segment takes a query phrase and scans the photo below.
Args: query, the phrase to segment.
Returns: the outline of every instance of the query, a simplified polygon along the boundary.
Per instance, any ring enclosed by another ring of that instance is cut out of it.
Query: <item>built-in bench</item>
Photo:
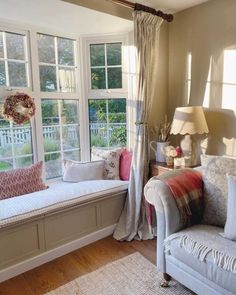
[[[0,209],[0,282],[19,274],[44,263],[92,242],[112,234],[121,213],[127,193],[128,185],[128,181],[112,180],[94,180],[75,183],[69,183],[63,182],[52,184],[48,189],[12,198],[1,200]]]

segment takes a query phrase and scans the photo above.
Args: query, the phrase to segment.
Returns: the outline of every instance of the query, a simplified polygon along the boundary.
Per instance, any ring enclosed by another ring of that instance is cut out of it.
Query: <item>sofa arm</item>
[[[157,218],[157,233],[158,237],[157,240],[157,265],[158,269],[164,273],[166,272],[165,267],[164,242],[165,238],[178,231],[184,227],[176,202],[168,185],[161,181],[156,178],[158,177],[152,177],[145,186],[144,190],[144,194],[147,201],[155,207]]]

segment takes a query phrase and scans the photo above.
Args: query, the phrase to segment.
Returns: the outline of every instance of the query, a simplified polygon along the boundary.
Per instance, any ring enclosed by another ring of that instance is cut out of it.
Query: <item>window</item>
[[[100,43],[97,39],[95,43],[92,40],[88,42],[89,54],[90,52],[89,60],[90,84],[90,88],[88,92],[89,120],[90,142],[90,146],[104,147],[121,146],[126,146],[127,142],[126,119],[126,100],[127,96],[126,89],[126,85],[124,82],[124,53],[123,55],[124,40],[120,41],[102,42]]]
[[[20,167],[24,167],[40,160],[44,161],[46,179],[56,178],[62,175],[63,169],[63,160],[67,159],[79,161],[88,161],[90,157],[90,146],[110,147],[126,145],[126,115],[127,85],[124,73],[126,72],[125,63],[124,45],[127,40],[122,36],[99,37],[91,39],[83,38],[81,51],[83,67],[78,68],[77,49],[78,40],[71,38],[40,33],[33,28],[26,31],[12,30],[7,30],[0,27],[0,171],[5,171]],[[36,115],[30,122],[20,125],[5,120],[2,114],[2,109],[5,96],[13,94],[17,91],[27,93],[34,98],[36,106]],[[83,79],[79,80],[79,71],[84,68],[82,75]],[[30,65],[35,66],[31,70]]]
[[[111,89],[122,88],[122,43],[117,43],[93,44],[90,45],[90,55],[91,77],[91,89]]]
[[[78,111],[78,102],[75,100],[55,100],[43,99],[42,104],[43,131],[44,143],[44,157],[46,168],[46,178],[53,178],[62,175],[62,159],[80,160],[79,135],[79,120],[77,115]]]
[[[40,80],[40,85],[41,91],[52,92],[75,92],[75,42],[74,40],[47,35],[42,34],[38,34],[38,48],[39,58]]]
[[[44,157],[46,172],[46,179],[54,178],[62,175],[63,163],[63,159],[80,160],[80,152],[79,123],[79,102],[77,98],[75,78],[75,40],[42,34],[38,34],[38,49],[41,95],[43,97],[41,100],[43,135]],[[50,95],[50,92],[57,92],[58,99]],[[44,92],[47,92],[46,97]]]
[[[0,113],[0,171],[23,167],[27,166],[33,163],[33,154],[32,141],[31,126],[30,122],[20,126],[12,123],[5,120],[2,115],[2,110]],[[1,111],[3,104],[0,104]]]
[[[0,86],[15,87],[29,87],[28,62],[27,56],[26,35],[8,32],[0,31]]]

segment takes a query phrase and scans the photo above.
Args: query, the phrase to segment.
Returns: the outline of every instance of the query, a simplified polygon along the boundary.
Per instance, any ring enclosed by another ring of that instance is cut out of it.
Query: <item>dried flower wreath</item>
[[[22,124],[27,121],[33,116],[34,116],[36,108],[33,99],[28,95],[24,93],[19,93],[17,92],[16,94],[8,96],[5,100],[3,107],[3,114],[5,118],[18,124]]]

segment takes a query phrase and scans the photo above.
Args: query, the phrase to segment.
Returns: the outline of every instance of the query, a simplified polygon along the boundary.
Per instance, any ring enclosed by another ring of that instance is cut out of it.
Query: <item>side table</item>
[[[153,160],[154,161],[150,161],[149,169],[150,173],[150,177],[157,176],[164,172],[171,170],[175,169],[174,168],[173,164],[172,166],[167,166],[167,164],[166,163],[158,162],[157,162]]]

